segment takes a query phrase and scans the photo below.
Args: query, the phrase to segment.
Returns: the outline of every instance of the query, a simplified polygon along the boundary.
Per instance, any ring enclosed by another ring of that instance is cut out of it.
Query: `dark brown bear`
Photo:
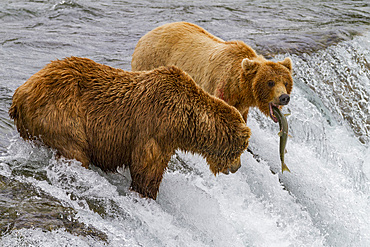
[[[20,134],[24,139],[41,140],[44,144],[57,150],[59,155],[78,160],[87,169],[90,163],[106,171],[116,171],[117,167],[128,166],[132,177],[131,188],[143,196],[155,199],[165,170],[171,157],[177,149],[201,154],[207,160],[211,170],[215,175],[221,172],[236,171],[240,166],[240,155],[247,148],[250,131],[239,112],[233,107],[203,91],[188,74],[173,66],[165,67],[143,72],[129,72],[96,63],[90,59],[73,57],[54,61],[35,74],[15,91],[9,114],[14,120]]]

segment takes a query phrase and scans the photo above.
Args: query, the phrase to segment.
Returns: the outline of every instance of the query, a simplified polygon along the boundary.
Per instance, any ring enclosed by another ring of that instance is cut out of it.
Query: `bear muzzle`
[[[279,104],[282,105],[286,105],[288,104],[290,100],[290,96],[287,94],[282,94],[279,98]]]
[[[235,173],[241,166],[241,162],[240,158],[239,158],[228,167],[221,172],[227,175],[231,172],[231,173]]]
[[[274,115],[272,110],[272,106],[274,106],[280,108],[282,108],[278,106],[288,105],[287,104],[289,103],[290,99],[290,95],[285,93],[282,94],[278,97],[280,98],[276,98],[271,102],[269,104],[269,113],[271,118],[274,122],[278,122],[278,119]]]

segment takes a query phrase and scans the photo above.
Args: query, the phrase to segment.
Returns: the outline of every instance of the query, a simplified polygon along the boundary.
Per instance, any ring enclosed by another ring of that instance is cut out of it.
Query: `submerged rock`
[[[25,228],[40,228],[46,231],[50,231],[63,228],[70,233],[79,236],[89,236],[97,239],[98,240],[107,241],[107,235],[104,233],[92,227],[79,222],[77,221],[76,212],[73,208],[65,207],[55,198],[36,188],[32,185],[9,178],[0,175],[0,210],[1,214],[0,221],[0,236],[4,236],[14,230],[17,230]]]

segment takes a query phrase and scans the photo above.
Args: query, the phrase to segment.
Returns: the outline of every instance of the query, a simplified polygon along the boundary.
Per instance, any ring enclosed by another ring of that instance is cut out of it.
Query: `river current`
[[[221,246],[370,246],[370,51],[370,4],[366,1],[242,1],[238,0],[222,1],[124,1],[118,0],[96,1],[77,0],[25,1],[4,0],[0,2],[0,246]],[[287,144],[286,163],[292,172],[282,174],[279,153],[278,125],[256,110],[250,111],[248,125],[252,131],[250,146],[254,155],[246,151],[242,156],[242,166],[236,174],[213,176],[203,157],[178,151],[172,158],[164,178],[156,201],[141,198],[129,189],[130,179],[126,170],[107,174],[94,167],[85,170],[74,160],[56,160],[53,151],[44,147],[37,147],[21,139],[7,113],[14,90],[50,61],[70,56],[86,57],[110,66],[130,70],[131,55],[139,38],[157,26],[173,21],[188,21],[199,25],[224,40],[240,39],[274,62],[288,56],[293,60],[294,87],[291,101],[284,111],[291,114],[288,118],[290,137]]]

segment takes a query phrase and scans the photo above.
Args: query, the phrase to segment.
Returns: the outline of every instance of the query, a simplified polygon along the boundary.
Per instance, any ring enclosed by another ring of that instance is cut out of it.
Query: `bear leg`
[[[143,147],[139,147],[134,151],[132,164],[130,166],[130,171],[132,179],[131,189],[139,193],[144,197],[148,197],[154,199],[156,199],[160,184],[164,173],[171,156],[170,154],[163,153],[160,147],[156,141],[152,138]]]

